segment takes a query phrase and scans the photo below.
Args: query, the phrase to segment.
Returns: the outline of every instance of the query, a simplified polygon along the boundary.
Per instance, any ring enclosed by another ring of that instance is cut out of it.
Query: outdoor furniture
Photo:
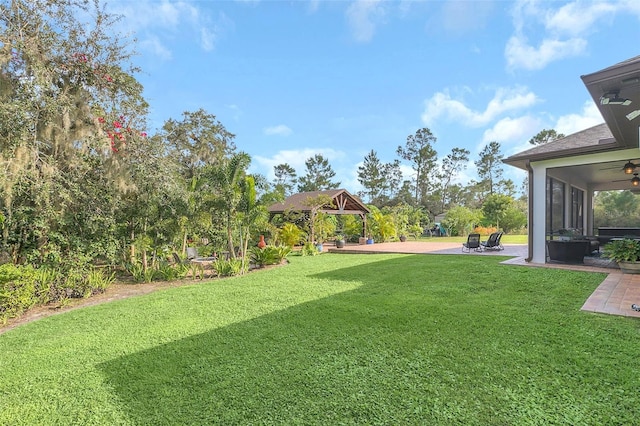
[[[505,248],[501,245],[500,241],[503,234],[502,232],[494,232],[489,236],[488,240],[481,242],[481,245],[484,250],[502,250]]]
[[[594,251],[598,251],[599,253],[600,244],[599,240],[597,237],[593,236],[580,236],[572,238],[576,240],[588,241],[590,243],[589,244],[586,248],[585,254],[586,256],[590,256]]]
[[[185,264],[189,264],[190,261],[187,259],[188,260],[183,260],[178,253],[174,252],[173,251],[172,255],[174,263],[178,265]]]
[[[208,264],[216,260],[217,260],[217,256],[205,257],[200,257],[197,252],[197,249],[194,247],[187,247],[186,251],[187,257],[187,261],[189,262],[203,264]]]
[[[598,227],[598,234],[597,238],[599,242],[599,245],[603,246],[612,240],[618,238],[628,238],[632,239],[636,238],[640,238],[640,228],[624,227]]]
[[[549,260],[552,261],[564,263],[583,263],[585,254],[590,248],[590,242],[587,240],[548,240],[547,245]]]
[[[464,253],[466,248],[466,252],[470,252],[472,249],[478,252],[482,252],[482,246],[480,242],[480,234],[476,233],[473,233],[468,235],[467,242],[463,243],[462,250]]]

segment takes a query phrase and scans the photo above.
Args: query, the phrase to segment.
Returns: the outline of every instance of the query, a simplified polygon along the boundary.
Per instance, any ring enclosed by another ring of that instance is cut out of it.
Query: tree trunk
[[[143,270],[146,274],[148,267],[147,253],[147,249],[144,245],[144,241],[143,243],[143,247],[141,247],[142,253],[142,262]],[[146,218],[144,223],[143,230],[143,235],[146,236],[147,226],[147,220]]]
[[[136,253],[134,241],[135,241],[135,233],[132,226],[130,237],[131,241],[130,246],[130,263],[135,263],[135,257]]]
[[[230,255],[232,259],[236,259],[236,255],[233,244],[232,228],[231,221],[231,217],[228,213],[227,218],[227,230],[228,248]]]
[[[246,272],[245,271],[247,255],[249,241],[250,237],[250,234],[247,227],[247,231],[245,237],[243,246],[242,259],[242,273]]]
[[[182,246],[181,253],[184,255],[186,252],[188,231],[185,228],[183,235],[182,242]]]

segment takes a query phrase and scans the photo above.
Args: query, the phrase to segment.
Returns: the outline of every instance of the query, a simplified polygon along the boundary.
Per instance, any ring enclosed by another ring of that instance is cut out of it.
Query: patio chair
[[[185,264],[183,265],[188,265],[190,261],[187,259],[183,259],[177,252],[173,252],[172,255],[174,263],[174,264],[178,265]]]
[[[468,235],[467,242],[463,243],[462,250],[464,253],[466,248],[466,252],[470,252],[472,249],[478,252],[482,252],[482,246],[480,242],[480,234],[476,233],[473,233]]]
[[[193,247],[187,247],[186,250],[186,254],[187,262],[211,262],[218,259],[214,252],[214,256],[206,257],[201,257],[198,253],[197,248]]]
[[[187,259],[190,260],[195,259],[199,257],[198,254],[197,249],[194,247],[187,247],[186,250]]]
[[[484,241],[481,242],[481,246],[486,250],[502,250],[505,248],[501,245],[500,241],[503,234],[502,232],[494,232],[489,236],[488,240]]]

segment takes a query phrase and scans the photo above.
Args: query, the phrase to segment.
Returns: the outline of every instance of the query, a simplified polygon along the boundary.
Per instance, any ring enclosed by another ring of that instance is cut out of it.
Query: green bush
[[[250,254],[251,262],[255,264],[260,267],[263,267],[267,265],[277,264],[277,252],[276,247],[272,246],[265,246],[264,248],[254,247],[250,248]]]
[[[165,261],[161,261],[158,265],[156,274],[157,278],[166,281],[172,281],[185,278],[191,268],[189,264],[170,264]]]
[[[115,281],[115,272],[108,275],[102,270],[96,269],[87,270],[76,265],[64,272],[45,266],[36,269],[29,265],[21,266],[10,264],[2,264],[0,268],[0,323],[4,323],[10,318],[18,316],[25,311],[37,305],[42,305],[52,302],[62,302],[71,298],[82,298],[103,292]]]
[[[72,298],[84,298],[89,297],[92,293],[92,289],[90,286],[88,281],[85,276],[84,271],[78,270],[69,270],[64,280],[63,287],[66,293],[66,296]]]
[[[285,223],[282,227],[279,232],[280,239],[288,246],[292,247],[297,245],[301,243],[305,236],[305,233],[299,227],[292,223]]]
[[[292,249],[291,247],[285,246],[279,246],[277,247],[278,255],[278,263],[280,263],[291,253]]]
[[[232,276],[237,275],[241,272],[242,268],[242,262],[238,259],[231,259],[227,260],[219,259],[214,261],[212,265],[213,268],[219,276]]]
[[[92,289],[92,293],[101,293],[105,292],[108,287],[115,281],[115,272],[113,272],[108,276],[103,270],[99,269],[92,269],[87,276],[87,280],[88,286]]]
[[[618,262],[634,262],[640,260],[640,244],[638,241],[631,239],[623,239],[609,242],[603,247],[603,256]]]
[[[142,265],[142,264],[136,262],[134,263],[130,263],[125,266],[125,268],[130,275],[131,275],[135,282],[144,282],[145,277],[144,276],[144,269]]]
[[[314,256],[320,254],[320,253],[316,245],[310,242],[308,242],[302,247],[301,254],[303,256]]]
[[[59,270],[47,267],[41,267],[33,271],[33,278],[35,282],[36,290],[36,295],[39,304],[45,304],[49,302],[53,299],[53,295],[55,291],[56,285],[59,278]]]
[[[31,266],[21,267],[11,264],[0,265],[0,323],[6,323],[7,320],[18,315],[37,304],[38,298],[36,291],[35,281],[33,278],[33,269]]]
[[[268,265],[280,264],[291,251],[291,248],[287,246],[276,246],[268,245],[261,249],[257,247],[250,248],[251,262],[261,267]]]

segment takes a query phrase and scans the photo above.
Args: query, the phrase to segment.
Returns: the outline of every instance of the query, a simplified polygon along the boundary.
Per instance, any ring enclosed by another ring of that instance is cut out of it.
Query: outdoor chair
[[[199,257],[198,254],[197,249],[194,247],[187,247],[186,250],[187,259],[191,260]]]
[[[466,248],[466,252],[470,252],[472,249],[476,251],[481,252],[482,250],[482,246],[480,242],[480,234],[476,233],[473,233],[468,235],[467,242],[463,243],[462,250],[464,253]]]
[[[181,258],[179,254],[175,252],[172,253],[173,260],[176,265],[187,265],[191,262],[187,259],[185,259]]]
[[[503,234],[502,232],[494,232],[489,236],[488,240],[481,242],[481,246],[486,250],[503,250],[504,248],[501,243],[500,241]]]

